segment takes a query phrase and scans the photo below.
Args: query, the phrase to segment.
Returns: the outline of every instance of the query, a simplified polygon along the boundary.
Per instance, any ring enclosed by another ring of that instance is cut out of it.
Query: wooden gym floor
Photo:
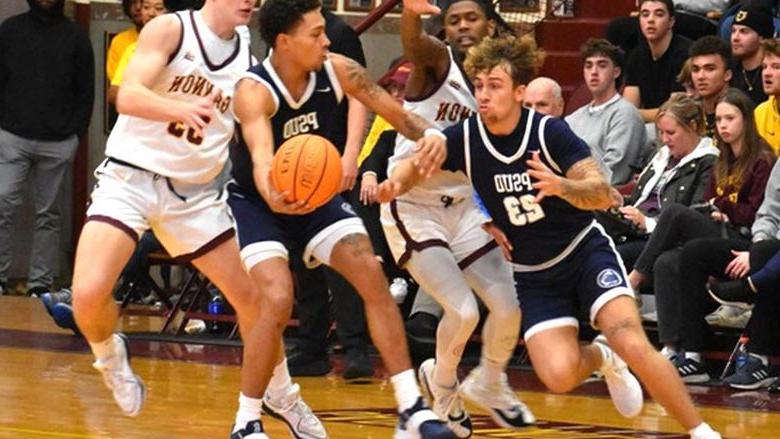
[[[239,348],[136,340],[131,341],[134,369],[146,382],[149,392],[146,406],[139,417],[132,419],[121,416],[99,375],[91,367],[92,357],[84,341],[55,326],[37,299],[0,296],[0,438],[27,439],[65,438],[226,439],[237,406]],[[539,424],[522,432],[511,432],[497,428],[484,413],[472,408],[476,438],[533,438],[537,439],[596,438],[687,438],[660,406],[648,400],[642,414],[631,421],[620,417],[612,406],[603,383],[588,383],[570,395],[555,395],[545,391],[531,371],[511,370],[510,381],[540,420]],[[340,358],[333,358],[334,369],[328,377],[295,379],[301,385],[304,398],[325,423],[332,439],[391,438],[395,421],[393,393],[384,373],[379,367],[375,378],[361,383],[345,383],[340,376]],[[706,419],[729,438],[780,438],[780,398],[765,391],[737,392],[717,386],[688,386]],[[126,332],[155,330],[160,323],[149,317],[123,317],[122,326]],[[288,434],[280,422],[268,418],[264,425],[272,438],[287,438]]]

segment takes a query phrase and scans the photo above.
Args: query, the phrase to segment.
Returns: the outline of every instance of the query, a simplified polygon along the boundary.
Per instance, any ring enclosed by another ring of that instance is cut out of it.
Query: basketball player
[[[641,326],[632,291],[626,283],[626,273],[613,244],[594,219],[591,210],[607,208],[614,203],[610,187],[585,143],[573,134],[565,122],[522,107],[525,85],[535,74],[538,58],[533,41],[510,38],[487,39],[470,51],[464,67],[475,86],[479,114],[445,130],[449,155],[441,169],[466,172],[493,221],[509,238],[517,291],[523,311],[524,338],[537,375],[553,392],[566,392],[577,386],[596,369],[603,371],[614,405],[623,416],[638,416],[643,404],[642,388],[621,358],[639,375],[651,395],[688,430],[693,438],[721,438],[700,417],[673,366],[650,345]],[[380,187],[380,199],[388,200],[408,190],[417,178],[412,161],[405,161]],[[589,345],[579,346],[577,336],[580,307],[589,313],[590,323],[605,335]]]
[[[459,396],[457,371],[466,343],[478,324],[480,313],[472,288],[490,310],[483,329],[483,349],[479,366],[473,370],[460,389],[465,396],[488,411],[496,423],[503,427],[516,429],[534,423],[534,416],[507,384],[504,371],[516,346],[520,327],[520,310],[514,289],[511,268],[490,235],[480,228],[485,219],[473,202],[471,186],[463,171],[437,173],[391,203],[382,205],[381,218],[388,242],[395,258],[443,308],[444,312],[438,326],[436,340],[436,358],[424,361],[418,371],[419,380],[437,415],[448,420],[449,425],[459,437],[469,437],[472,432],[471,422]],[[498,17],[488,0],[449,0],[443,4],[443,22],[445,43],[423,32],[420,14],[431,9],[426,0],[405,0],[401,21],[401,37],[405,57],[415,64],[406,86],[405,109],[432,121],[443,129],[464,119],[477,111],[471,83],[462,71],[462,63],[468,50],[496,31]],[[391,173],[396,164],[414,153],[415,142],[400,136],[388,168]]]
[[[366,71],[357,62],[337,54],[329,54],[320,0],[266,0],[259,11],[259,28],[264,41],[273,49],[270,56],[249,71],[239,83],[236,92],[236,116],[241,125],[241,139],[231,147],[234,183],[228,184],[229,202],[236,224],[243,263],[262,293],[259,328],[266,335],[258,341],[266,355],[263,367],[255,372],[262,381],[267,380],[280,347],[279,338],[290,316],[293,299],[293,287],[288,258],[288,248],[303,247],[304,260],[310,267],[323,263],[334,269],[353,285],[363,299],[370,333],[391,377],[401,417],[395,432],[395,438],[452,438],[452,432],[424,405],[410,365],[400,314],[388,290],[388,285],[362,223],[345,200],[338,195],[322,207],[313,210],[304,202],[286,202],[287,193],[278,193],[270,183],[270,170],[274,151],[288,139],[304,132],[328,137],[336,123],[332,109],[347,96],[352,96],[379,114],[400,132],[413,139],[424,138],[423,159],[427,167],[438,166],[444,155],[444,136],[420,118],[408,113],[386,92],[368,79]]]
[[[101,372],[119,407],[128,417],[138,415],[145,400],[145,386],[130,368],[127,341],[121,334],[113,334],[118,315],[111,291],[139,236],[150,227],[168,252],[176,258],[189,260],[227,296],[237,312],[242,338],[245,344],[240,394],[234,439],[247,436],[260,416],[261,403],[283,418],[298,437],[327,438],[324,428],[299,397],[297,385],[292,385],[284,360],[274,370],[275,377],[262,402],[264,388],[256,371],[263,359],[258,340],[266,336],[259,328],[259,294],[242,268],[232,225],[217,179],[228,157],[227,143],[234,131],[232,100],[237,78],[252,65],[248,41],[236,35],[234,27],[248,23],[254,0],[207,0],[202,9],[161,16],[148,23],[140,34],[137,50],[128,66],[116,102],[121,115],[107,142],[107,160],[95,171],[98,179],[77,248],[73,286],[73,302],[76,320],[95,355],[94,367]]]

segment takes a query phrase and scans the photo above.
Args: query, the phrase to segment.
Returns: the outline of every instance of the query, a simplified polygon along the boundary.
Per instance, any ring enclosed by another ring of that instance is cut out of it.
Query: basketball
[[[280,192],[289,191],[290,195],[287,200],[291,202],[305,200],[313,207],[320,207],[329,201],[339,191],[342,178],[341,158],[339,152],[331,142],[325,138],[317,135],[303,134],[291,138],[284,142],[275,154],[271,171],[273,184],[276,190]]]

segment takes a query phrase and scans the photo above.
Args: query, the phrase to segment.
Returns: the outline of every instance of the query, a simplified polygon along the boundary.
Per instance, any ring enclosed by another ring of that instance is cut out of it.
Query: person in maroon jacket
[[[698,206],[671,205],[662,211],[655,229],[629,276],[629,283],[636,289],[652,276],[672,278],[663,283],[667,287],[655,289],[659,329],[659,339],[665,348],[663,352],[671,359],[676,357],[678,371],[686,382],[697,382],[708,381],[709,377],[701,367],[700,358],[695,360],[699,367],[689,367],[685,363],[690,359],[676,355],[683,313],[680,296],[690,293],[679,286],[689,274],[670,276],[658,264],[664,265],[664,258],[675,257],[682,259],[680,247],[693,240],[726,238],[750,246],[750,228],[764,196],[764,192],[775,158],[769,146],[756,132],[753,117],[753,102],[739,89],[730,89],[721,99],[716,107],[716,140],[720,153],[704,198],[708,202]],[[700,289],[704,289],[706,275],[701,281]],[[689,317],[685,308],[685,318]]]

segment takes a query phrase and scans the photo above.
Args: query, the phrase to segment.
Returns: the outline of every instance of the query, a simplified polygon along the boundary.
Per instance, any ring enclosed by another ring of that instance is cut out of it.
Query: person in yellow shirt
[[[128,46],[136,42],[138,37],[138,33],[143,25],[142,18],[142,0],[122,0],[122,7],[126,15],[130,18],[133,23],[131,27],[117,34],[111,41],[106,58],[106,72],[108,80],[112,80],[123,53]]]
[[[111,104],[115,103],[117,93],[122,81],[124,72],[130,59],[135,52],[137,45],[137,41],[133,41],[132,43],[128,44],[116,65],[113,73],[110,77],[110,87],[108,93],[108,100]],[[159,15],[166,14],[168,10],[163,0],[141,0],[141,13],[140,17],[141,27]]]
[[[776,154],[780,156],[780,38],[775,38],[762,41],[762,48],[764,52],[762,77],[764,91],[770,98],[756,107],[754,111],[756,125],[759,133],[770,145]]]

